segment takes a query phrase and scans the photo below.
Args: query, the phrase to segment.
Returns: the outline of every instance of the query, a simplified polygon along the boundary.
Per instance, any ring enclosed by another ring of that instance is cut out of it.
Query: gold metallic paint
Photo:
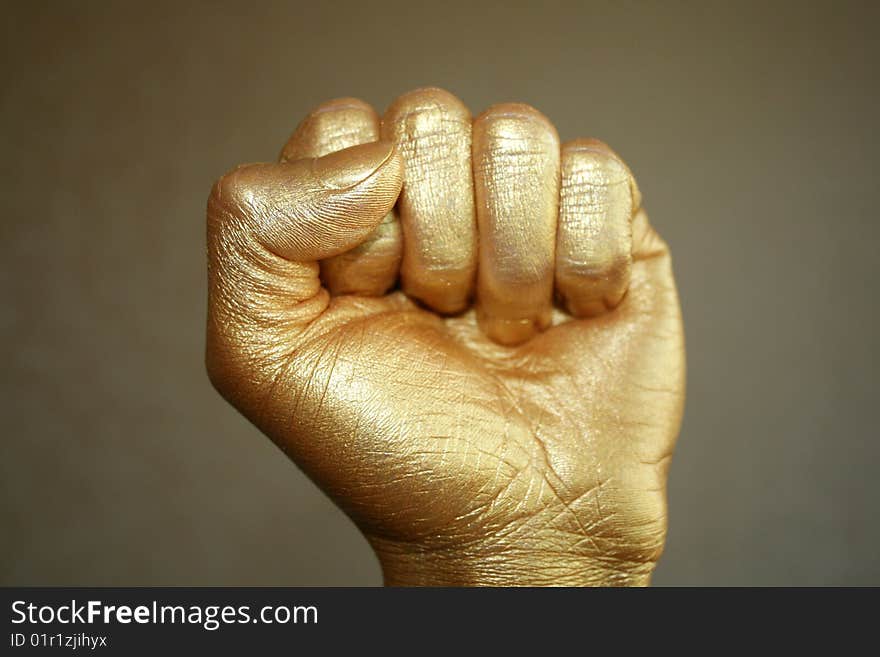
[[[345,252],[321,261],[320,265],[322,281],[331,293],[379,296],[388,291],[396,281],[402,255],[402,232],[396,213],[393,209],[364,242]],[[379,117],[370,105],[356,98],[341,98],[322,103],[302,121],[283,149],[280,158],[282,162],[302,158],[320,157],[346,148],[379,140]]]
[[[556,243],[556,287],[569,312],[578,317],[599,315],[619,303],[628,288],[631,267],[633,199],[630,171],[604,143],[591,139],[580,139],[565,144],[562,149],[562,182],[560,195],[559,222]]]
[[[541,113],[527,105],[509,103],[492,106],[475,120],[473,136],[473,163],[479,237],[479,263],[477,305],[478,317],[485,332],[498,342],[512,344],[523,342],[550,325],[552,308],[554,261],[560,180],[559,140],[555,128]]]
[[[436,88],[424,88],[407,93],[395,100],[383,116],[381,131],[382,137],[395,142],[404,162],[404,184],[398,205],[404,233],[404,253],[401,274],[403,291],[439,312],[456,313],[467,308],[472,294],[477,264],[476,233],[471,165],[471,114],[462,102],[450,93]]]
[[[616,307],[586,320],[550,307],[557,225],[555,191],[561,178],[555,129],[534,110],[520,108],[494,109],[477,121],[473,143],[481,245],[481,277],[479,305],[491,314],[486,335],[473,307],[451,318],[432,312],[397,290],[384,296],[332,295],[320,285],[317,262],[361,244],[389,212],[408,176],[399,150],[389,142],[354,147],[320,159],[240,167],[217,181],[208,203],[209,308],[206,361],[210,378],[222,395],[268,435],[351,516],[375,548],[389,584],[518,585],[647,585],[666,538],[666,474],[680,423],[684,394],[684,346],[680,312],[667,246],[651,228],[637,201],[624,218],[625,195],[611,192],[595,202],[577,200],[594,165],[615,191],[620,171],[605,160],[563,159],[563,254],[569,263],[613,263],[621,244],[631,240],[629,287]],[[561,285],[567,299],[595,297],[595,279],[575,274]],[[531,321],[530,340],[493,327],[495,317]],[[577,243],[599,234],[601,249]],[[586,221],[590,231],[568,225]]]

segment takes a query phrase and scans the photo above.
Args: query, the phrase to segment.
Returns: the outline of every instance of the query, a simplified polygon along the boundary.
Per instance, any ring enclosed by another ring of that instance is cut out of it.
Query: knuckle
[[[463,102],[457,97],[451,93],[438,87],[423,87],[405,93],[396,98],[387,109],[384,119],[386,124],[397,124],[411,118],[416,121],[420,120],[420,117],[440,114],[453,121],[457,118],[470,118],[470,114]]]
[[[630,198],[632,211],[641,207],[641,194],[632,172],[619,155],[605,143],[595,138],[582,138],[565,143],[562,148],[562,198],[597,197],[601,195],[626,193]]]
[[[236,167],[223,174],[212,186],[208,205],[209,215],[220,216],[230,213],[240,217],[248,216],[255,206],[254,179],[260,168],[259,164],[244,164]]]
[[[556,129],[552,122],[542,113],[530,105],[519,103],[504,103],[491,106],[475,119],[474,123],[476,131],[489,133],[491,137],[507,141],[544,141],[558,145],[559,141]]]
[[[240,193],[241,184],[240,183],[241,178],[240,173],[244,165],[239,165],[225,173],[216,180],[212,189],[212,193],[221,201],[231,199]]]

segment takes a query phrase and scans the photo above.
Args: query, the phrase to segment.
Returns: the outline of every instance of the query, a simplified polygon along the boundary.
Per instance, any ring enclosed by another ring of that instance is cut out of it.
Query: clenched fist
[[[281,447],[352,518],[376,550],[388,584],[505,585],[647,584],[666,539],[666,474],[683,411],[684,353],[680,312],[666,245],[649,226],[632,173],[606,144],[589,138],[561,145],[553,125],[535,109],[522,104],[495,104],[474,120],[460,100],[439,89],[420,89],[396,99],[381,119],[365,102],[347,98],[322,104],[302,122],[283,149],[279,163],[243,165],[222,177],[211,190],[207,210],[209,294],[206,367],[219,392]]]

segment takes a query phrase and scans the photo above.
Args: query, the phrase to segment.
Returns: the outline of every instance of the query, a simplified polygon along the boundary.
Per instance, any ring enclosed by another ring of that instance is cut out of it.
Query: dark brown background
[[[378,584],[378,565],[352,525],[300,472],[214,393],[203,372],[204,202],[213,179],[236,162],[272,159],[303,114],[320,101],[342,95],[358,95],[383,109],[396,95],[418,85],[439,85],[459,95],[475,113],[496,101],[531,102],[555,121],[563,140],[587,134],[607,139],[629,161],[638,176],[652,217],[673,248],[686,319],[690,399],[671,477],[671,526],[666,554],[654,578],[657,584],[880,584],[877,400],[877,220],[878,12],[870,4],[614,3],[434,3],[140,4],[22,3],[4,5],[2,116],[2,432],[0,473],[0,583],[16,584]]]

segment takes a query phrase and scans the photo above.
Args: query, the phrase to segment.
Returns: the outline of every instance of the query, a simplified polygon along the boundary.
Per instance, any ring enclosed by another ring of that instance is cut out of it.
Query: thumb
[[[376,142],[347,149],[319,158],[276,164],[255,164],[242,166],[224,175],[214,186],[207,204],[208,306],[206,357],[209,375],[221,393],[235,403],[249,393],[240,389],[270,378],[285,352],[295,348],[295,338],[329,306],[329,294],[320,285],[318,260],[349,250],[361,243],[382,220],[395,203],[402,184],[402,161],[390,142]]]
[[[264,248],[286,260],[295,261],[312,261],[329,257],[356,247],[381,221],[396,201],[402,182],[402,164],[391,142],[374,142],[339,151],[321,158],[297,160],[289,163],[244,165],[223,176],[214,186],[208,205],[209,230],[248,233]]]

